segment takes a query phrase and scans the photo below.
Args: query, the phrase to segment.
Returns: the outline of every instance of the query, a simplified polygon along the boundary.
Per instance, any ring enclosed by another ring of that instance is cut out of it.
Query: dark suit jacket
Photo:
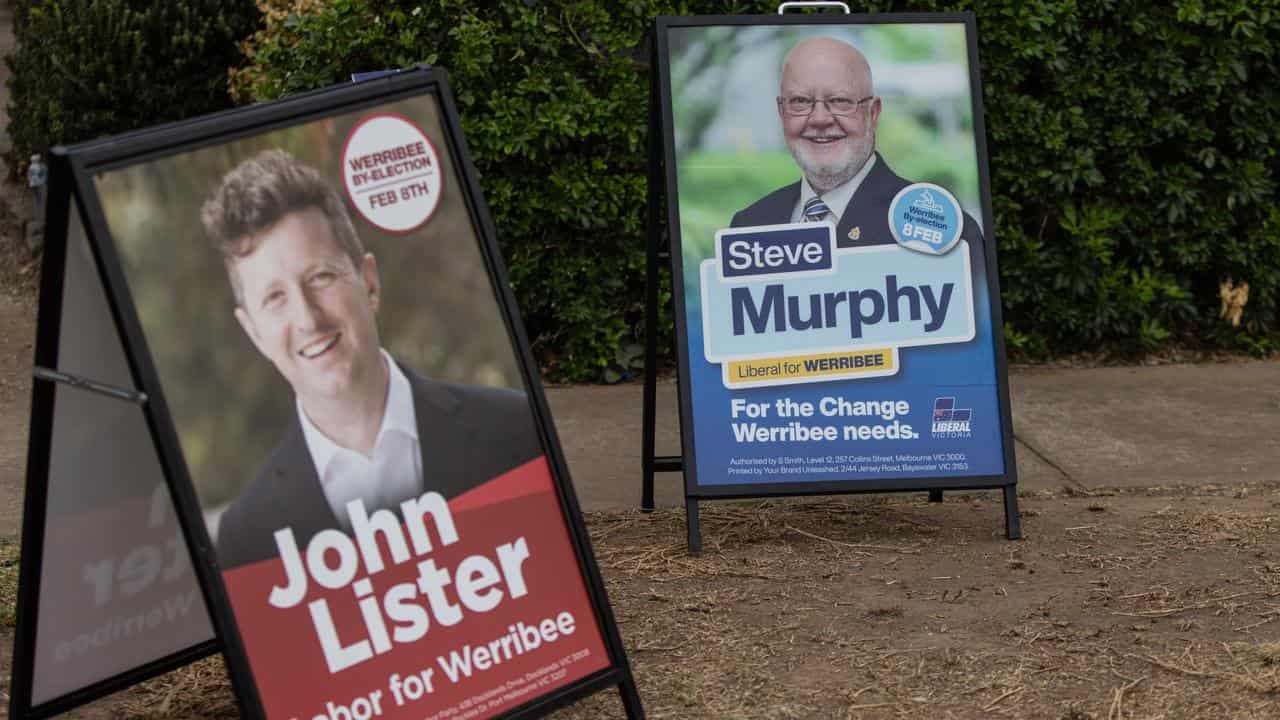
[[[877,152],[876,162],[840,215],[841,219],[836,229],[837,247],[843,248],[897,243],[889,230],[887,217],[890,204],[898,192],[911,183],[897,175]],[[794,209],[800,198],[801,185],[799,181],[772,192],[734,215],[730,227],[741,227],[789,223]],[[969,242],[973,259],[981,258],[981,235],[977,223],[966,213],[961,237]],[[853,228],[858,228],[858,240],[852,240],[849,236]]]
[[[404,370],[411,387],[421,448],[425,490],[439,492],[448,500],[544,453],[526,394],[512,390],[436,382]],[[325,497],[296,413],[282,438],[252,482],[239,495],[222,516],[217,535],[217,557],[223,570],[279,556],[273,533],[291,526],[300,549],[304,550],[310,539],[323,529],[340,527]]]

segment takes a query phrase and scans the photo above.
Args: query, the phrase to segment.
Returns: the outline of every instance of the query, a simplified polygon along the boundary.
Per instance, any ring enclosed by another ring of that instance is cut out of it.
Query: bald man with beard
[[[872,71],[864,55],[850,44],[830,37],[807,38],[793,47],[784,58],[779,96],[775,98],[786,144],[804,176],[799,182],[777,189],[734,215],[730,226],[741,227],[827,220],[835,224],[837,247],[895,244],[887,220],[889,204],[899,191],[911,183],[894,173],[875,149],[876,132],[882,109],[881,99],[874,94]],[[962,236],[976,253],[981,237],[976,222],[966,214]]]

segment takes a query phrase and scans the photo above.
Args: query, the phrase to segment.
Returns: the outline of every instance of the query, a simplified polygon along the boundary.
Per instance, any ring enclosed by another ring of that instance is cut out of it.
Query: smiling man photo
[[[219,562],[224,570],[276,557],[275,531],[289,526],[303,547],[319,531],[330,528],[350,531],[353,520],[349,503],[360,499],[366,516],[380,509],[398,510],[399,502],[432,490],[449,499],[543,454],[526,395],[514,390],[454,384],[427,379],[400,365],[382,346],[378,330],[382,282],[376,257],[364,250],[340,194],[314,169],[281,150],[268,150],[250,158],[229,172],[201,210],[205,233],[222,256],[235,299],[234,317],[259,353],[272,364],[293,391],[295,411],[274,450],[221,517],[216,540]]]
[[[882,111],[882,100],[874,92],[872,70],[865,56],[851,44],[829,37],[816,37],[799,42],[785,55],[776,105],[786,145],[803,174],[801,180],[774,191],[732,216],[731,227],[829,221],[835,225],[837,247],[895,244],[887,223],[888,207],[897,193],[911,183],[897,175],[876,150],[876,135]],[[966,214],[962,236],[975,248],[980,235],[977,224]]]

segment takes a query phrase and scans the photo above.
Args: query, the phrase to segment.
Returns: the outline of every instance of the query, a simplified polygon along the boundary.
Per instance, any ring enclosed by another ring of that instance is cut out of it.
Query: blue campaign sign
[[[686,498],[851,491],[1004,487],[1010,537],[1016,536],[1016,482],[979,90],[976,36],[971,15],[886,18],[826,17],[665,19],[658,24],[664,148],[680,362]]]
[[[788,261],[759,275],[728,268],[720,258],[703,259],[685,297],[690,356],[690,380],[698,483],[702,486],[868,479],[998,476],[1005,472],[998,391],[985,272],[974,271],[974,248],[962,240],[944,255],[925,254],[894,244],[836,249],[830,267]],[[786,226],[722,232],[716,246],[728,250],[727,238],[748,237],[760,247],[781,248],[784,257],[797,257],[805,235]]]

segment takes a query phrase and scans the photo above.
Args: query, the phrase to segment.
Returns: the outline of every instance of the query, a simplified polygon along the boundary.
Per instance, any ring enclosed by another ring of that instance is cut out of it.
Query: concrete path
[[[1018,448],[1020,465],[1026,448],[1048,459],[1071,480],[1087,488],[1246,483],[1280,481],[1280,435],[1276,434],[1280,415],[1280,362],[1246,362],[1242,363],[1030,372],[1012,376],[1015,430],[1023,445]]]
[[[1010,374],[1020,489],[1026,491],[1073,488],[1081,491],[1183,485],[1232,485],[1280,481],[1280,439],[1275,431],[1280,417],[1280,361],[1083,369],[1018,369]],[[639,383],[616,386],[549,387],[546,392],[576,491],[584,510],[619,510],[639,507],[642,387]],[[29,408],[30,321],[0,313],[10,329],[0,337],[0,372],[7,378],[0,386],[0,538],[18,535],[24,478],[26,426]],[[673,455],[681,453],[675,382],[659,383],[658,454]],[[677,472],[658,474],[656,498],[659,505],[679,505],[682,501],[682,478]]]

